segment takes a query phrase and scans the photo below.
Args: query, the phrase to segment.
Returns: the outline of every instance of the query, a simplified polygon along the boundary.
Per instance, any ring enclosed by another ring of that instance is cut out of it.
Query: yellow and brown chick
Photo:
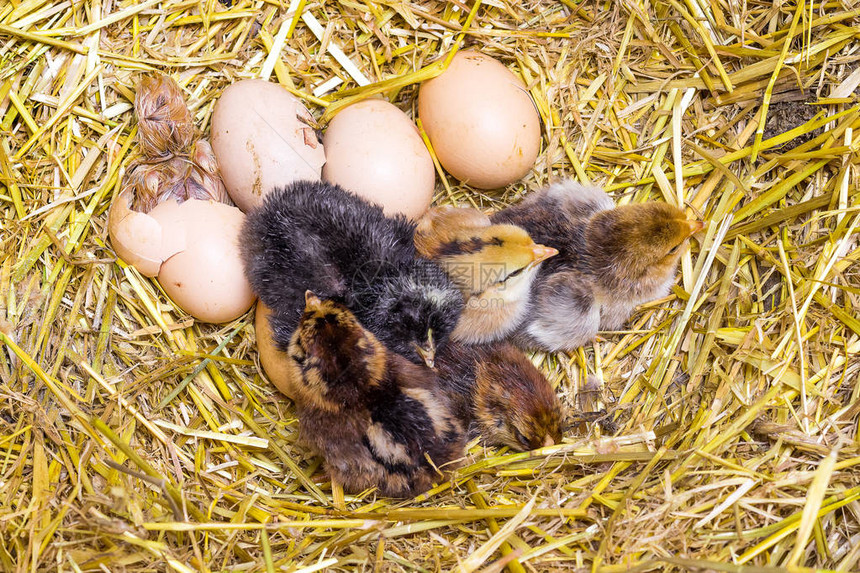
[[[451,336],[455,340],[470,344],[484,343],[502,339],[511,333],[525,317],[529,302],[531,287],[541,262],[557,254],[556,249],[535,243],[523,228],[509,224],[492,224],[490,218],[477,209],[443,206],[429,209],[418,222],[414,238],[416,249],[419,254],[440,264],[465,298],[465,307]]]
[[[437,356],[436,366],[443,387],[450,396],[456,415],[489,445],[508,446],[516,450],[525,451],[560,443],[563,432],[562,406],[551,384],[520,349],[505,341],[484,344],[472,345],[449,343]]]
[[[560,254],[541,266],[533,287],[532,304],[527,316],[512,338],[519,345],[548,351],[571,350],[591,341],[599,330],[614,330],[622,327],[635,306],[667,295],[674,280],[679,259],[691,235],[702,229],[703,222],[688,219],[682,210],[668,204],[656,202],[615,206],[611,198],[600,188],[564,181],[527,196],[524,200],[493,215],[492,222],[520,225],[536,240],[556,248]]]
[[[330,477],[352,493],[376,486],[382,495],[394,497],[413,496],[426,490],[443,477],[438,468],[449,469],[464,453],[465,437],[461,424],[454,414],[433,370],[388,351],[376,337],[360,325],[353,314],[342,304],[329,300],[322,300],[308,290],[304,312],[288,348],[288,366],[302,439],[323,458]]]

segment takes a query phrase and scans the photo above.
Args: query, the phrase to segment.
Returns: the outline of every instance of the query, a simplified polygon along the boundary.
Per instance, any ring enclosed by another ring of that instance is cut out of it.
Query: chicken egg
[[[150,212],[150,216],[161,222],[163,228],[184,228],[185,248],[163,262],[157,279],[169,297],[184,310],[196,318],[213,323],[228,322],[244,314],[254,302],[255,296],[245,276],[238,243],[244,216],[237,208],[213,201],[188,200],[174,208],[169,204],[175,201],[163,202]],[[162,215],[164,207],[169,207],[170,211]]]
[[[490,57],[474,51],[461,51],[456,54],[446,71],[421,85],[418,100],[418,114],[441,165],[456,178],[476,188],[489,189],[503,187],[520,179],[533,167],[539,151],[541,136],[540,118],[524,83],[501,63]]]
[[[323,139],[326,155],[326,163],[322,170],[323,180],[337,184],[382,206],[386,214],[401,213],[415,220],[430,206],[435,185],[435,171],[431,157],[411,119],[393,104],[377,99],[369,99],[349,106],[338,113],[330,122]]]
[[[288,355],[278,348],[273,338],[272,330],[268,320],[271,310],[260,301],[257,305],[255,315],[255,327],[258,351],[261,365],[266,375],[279,391],[291,398],[289,379],[289,372],[287,367]]]
[[[109,230],[113,246],[119,256],[146,276],[156,277],[169,297],[180,307],[198,320],[215,323],[228,322],[244,314],[254,302],[255,296],[244,274],[238,243],[244,215],[238,208],[214,201],[191,199],[180,204],[174,198],[161,202],[146,214],[131,210],[131,194],[125,190],[114,200],[109,217]]]
[[[212,119],[212,147],[220,167],[223,180],[229,194],[239,208],[246,211],[260,204],[264,195],[274,187],[300,179],[319,180],[321,168],[325,162],[325,153],[313,127],[313,118],[301,102],[279,85],[258,79],[249,79],[237,82],[225,89],[215,106]]]

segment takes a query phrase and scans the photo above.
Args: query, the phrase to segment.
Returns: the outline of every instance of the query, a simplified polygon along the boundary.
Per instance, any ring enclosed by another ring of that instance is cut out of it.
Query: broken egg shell
[[[132,193],[128,190],[124,190],[114,199],[109,214],[108,225],[111,242],[116,253],[124,261],[135,268],[143,275],[149,277],[157,276],[164,260],[184,248],[184,234],[181,242],[171,231],[169,237],[165,240],[162,224],[151,215],[138,212],[131,209]],[[164,207],[164,210],[178,207],[174,201]]]
[[[245,276],[239,249],[240,230],[244,219],[243,213],[237,208],[213,201],[191,200],[184,202],[174,209],[170,204],[176,203],[173,199],[160,204],[148,214],[160,223],[166,236],[171,236],[169,229],[177,229],[175,237],[184,237],[184,248],[163,262],[159,271],[157,279],[168,296],[181,308],[199,320],[212,323],[230,322],[248,311],[256,298]]]
[[[325,159],[325,153],[313,127],[313,118],[301,102],[278,84],[256,79],[238,81],[225,89],[214,108],[211,133],[212,146],[228,193],[239,208],[246,211],[260,204],[264,196],[276,186],[283,186],[295,180],[319,180]]]
[[[347,107],[333,117],[324,135],[324,145],[326,152],[326,163],[322,170],[323,179],[336,184],[382,206],[387,215],[401,213],[415,220],[426,211],[432,200],[435,184],[435,169],[430,155],[415,125],[405,113],[389,102],[379,99],[368,99]]]
[[[255,312],[255,327],[258,352],[262,368],[268,378],[278,390],[288,397],[292,398],[289,370],[287,366],[288,357],[286,353],[278,348],[273,338],[272,330],[268,319],[272,311],[259,300]]]
[[[255,297],[245,277],[238,246],[239,233],[245,215],[235,207],[211,200],[189,200],[180,204],[174,198],[158,204],[147,214],[131,210],[131,193],[124,189],[112,203],[108,224],[112,244],[119,257],[147,277],[156,277],[164,290],[178,306],[199,320],[213,323],[228,322],[244,314],[254,302]]]
[[[444,73],[420,85],[418,101],[418,113],[427,135],[442,166],[456,178],[476,188],[491,189],[503,187],[520,179],[532,169],[540,149],[541,133],[540,117],[524,83],[499,61],[478,52],[459,51]]]

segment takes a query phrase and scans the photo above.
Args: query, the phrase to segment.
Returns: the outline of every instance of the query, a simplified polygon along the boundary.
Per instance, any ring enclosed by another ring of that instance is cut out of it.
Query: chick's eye
[[[495,283],[500,285],[505,283],[509,279],[513,278],[521,274],[525,269],[525,267],[522,267],[513,271],[510,273],[503,276]]]
[[[683,243],[679,243],[681,244],[676,245],[669,250],[667,254],[668,256],[672,256],[678,253],[682,247]]]
[[[291,357],[297,364],[301,366],[305,363],[306,357],[305,353],[303,351],[299,350],[291,355]]]
[[[300,366],[304,364],[307,358],[307,348],[303,342],[299,341],[292,349],[292,351],[290,354],[290,358],[294,360]]]
[[[528,450],[532,449],[529,441],[523,433],[518,429],[514,426],[513,431],[514,436],[521,446]]]
[[[506,279],[515,277],[521,274],[525,269],[525,267],[521,267],[507,275]]]

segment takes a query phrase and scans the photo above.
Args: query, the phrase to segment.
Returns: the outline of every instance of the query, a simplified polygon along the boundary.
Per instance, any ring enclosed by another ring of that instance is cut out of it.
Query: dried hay
[[[720,0],[461,2],[337,2],[242,0],[229,7],[213,1],[83,1],[11,0],[0,5],[0,396],[0,569],[11,571],[298,571],[343,570],[414,571],[784,571],[860,569],[860,359],[857,133],[860,122],[860,6],[853,0],[790,3]],[[479,47],[525,78],[545,123],[545,147],[532,174],[503,193],[477,192],[443,176],[437,200],[499,207],[564,174],[605,185],[620,202],[661,198],[709,220],[704,241],[684,258],[679,285],[670,297],[641,307],[625,332],[611,333],[571,356],[534,356],[582,423],[564,444],[525,454],[473,446],[455,481],[403,503],[330,490],[315,461],[297,446],[294,410],[258,372],[251,313],[227,326],[197,324],[172,306],[157,286],[117,260],[106,240],[106,211],[136,150],[132,87],[138,73],[165,70],[183,85],[196,124],[207,131],[214,101],[223,88],[240,77],[265,77],[289,87],[324,122],[343,104],[379,92],[414,115],[417,81],[439,71],[433,60],[458,45]]]

